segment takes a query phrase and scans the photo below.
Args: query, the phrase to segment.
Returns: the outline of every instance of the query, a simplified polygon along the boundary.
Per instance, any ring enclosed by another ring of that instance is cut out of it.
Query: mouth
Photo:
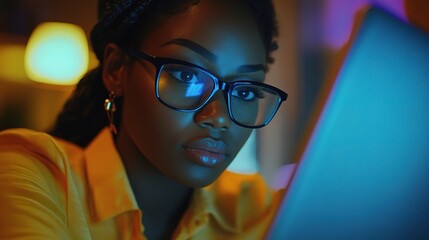
[[[221,165],[226,161],[227,157],[226,145],[223,141],[215,140],[211,138],[204,138],[192,142],[184,146],[183,148],[186,154],[193,162],[205,167],[212,168],[217,167]]]

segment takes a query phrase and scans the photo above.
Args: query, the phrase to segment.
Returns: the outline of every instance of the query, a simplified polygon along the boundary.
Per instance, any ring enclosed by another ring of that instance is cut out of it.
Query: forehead
[[[143,49],[154,55],[164,55],[170,57],[172,50],[176,49],[180,50],[181,46],[175,46],[165,47],[164,43],[168,42],[174,39],[185,39],[190,40],[202,46],[216,55],[219,63],[228,64],[240,63],[253,64],[265,64],[265,49],[261,37],[257,23],[250,9],[244,1],[236,0],[201,0],[199,3],[191,7],[188,11],[171,16],[166,17],[157,22],[157,26],[153,27],[153,31],[143,39],[142,46]]]

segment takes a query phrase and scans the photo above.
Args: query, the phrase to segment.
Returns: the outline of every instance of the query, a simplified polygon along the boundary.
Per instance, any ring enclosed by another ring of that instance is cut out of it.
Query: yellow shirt
[[[106,128],[84,149],[66,141],[55,139],[46,134],[24,129],[15,129],[0,132],[0,239],[76,239],[80,240],[93,239],[144,239],[144,228],[141,222],[141,212],[138,207],[119,154],[116,150],[110,132]],[[281,193],[270,190],[260,174],[244,175],[225,171],[212,185],[194,191],[190,204],[176,229],[173,239],[262,239],[275,214]]]

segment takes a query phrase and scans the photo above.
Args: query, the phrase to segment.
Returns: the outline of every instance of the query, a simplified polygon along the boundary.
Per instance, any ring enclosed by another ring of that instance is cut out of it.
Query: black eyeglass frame
[[[227,103],[228,114],[231,120],[236,124],[243,127],[254,129],[264,127],[272,120],[283,102],[287,100],[288,94],[285,92],[275,87],[265,83],[254,81],[248,81],[244,80],[234,81],[230,83],[221,80],[205,68],[189,62],[177,59],[160,57],[152,56],[138,50],[129,48],[121,48],[124,52],[136,58],[145,60],[153,64],[156,68],[155,81],[155,91],[157,99],[166,106],[174,110],[182,112],[194,112],[199,110],[205,106],[211,99],[218,90],[222,90],[224,94],[225,100]],[[172,106],[161,99],[158,88],[160,73],[163,68],[166,64],[178,64],[199,69],[210,76],[214,81],[215,85],[211,93],[204,102],[200,104],[197,108],[191,109],[183,109]],[[268,119],[262,124],[254,126],[246,125],[239,122],[233,116],[231,109],[231,94],[230,90],[237,86],[244,86],[247,85],[258,85],[276,92],[280,97],[277,102],[276,108]]]

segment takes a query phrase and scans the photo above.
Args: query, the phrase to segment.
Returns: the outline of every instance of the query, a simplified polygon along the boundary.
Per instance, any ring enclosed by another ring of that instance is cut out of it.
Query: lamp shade
[[[82,28],[76,25],[67,23],[47,22],[38,25],[31,35],[26,48],[25,59],[25,69],[28,77],[34,81],[58,85],[72,85],[76,83],[88,69],[89,50],[88,43],[85,33]]]

